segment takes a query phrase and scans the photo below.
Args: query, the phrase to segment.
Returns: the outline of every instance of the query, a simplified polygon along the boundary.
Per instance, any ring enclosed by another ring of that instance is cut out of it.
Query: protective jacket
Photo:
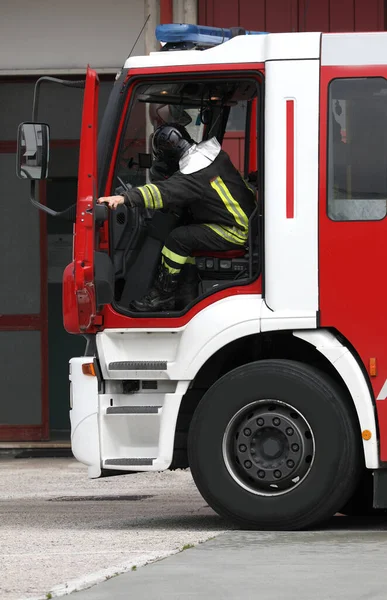
[[[148,209],[158,209],[178,207],[189,207],[193,223],[206,225],[223,238],[231,242],[243,245],[247,241],[248,231],[248,220],[255,207],[255,194],[247,185],[225,152],[218,148],[215,158],[211,157],[211,150],[215,149],[208,146],[211,141],[197,145],[198,152],[193,151],[192,156],[180,161],[180,170],[173,174],[169,179],[135,188],[124,194],[126,204],[133,206],[143,206]],[[191,164],[208,165],[198,170],[192,168]],[[206,148],[210,150],[205,157]]]

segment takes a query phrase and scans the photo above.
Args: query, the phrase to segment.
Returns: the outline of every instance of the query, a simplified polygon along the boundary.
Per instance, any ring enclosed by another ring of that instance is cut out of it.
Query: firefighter
[[[169,235],[162,250],[161,262],[156,279],[152,288],[143,298],[132,303],[132,309],[143,312],[154,312],[162,310],[173,310],[175,306],[175,294],[181,269],[188,262],[192,262],[192,251],[225,251],[243,248],[247,243],[249,217],[255,208],[255,195],[245,182],[215,138],[196,144],[190,137],[185,128],[178,124],[167,124],[156,129],[152,142],[152,148],[155,158],[168,164],[175,173],[166,180],[134,188],[120,196],[101,197],[97,202],[107,203],[111,210],[124,203],[130,207],[144,207],[148,209],[172,209],[176,207],[188,207],[192,218],[192,224],[177,227]]]
[[[149,118],[156,132],[158,127],[171,123],[181,125],[185,127],[191,123],[192,119],[184,109],[180,106],[176,106],[168,104],[157,104],[151,103],[149,106]],[[178,169],[178,165],[171,163],[167,164],[164,160],[154,160],[149,172],[151,183],[167,179]],[[149,146],[152,147],[152,141],[154,133],[151,133],[149,140]]]

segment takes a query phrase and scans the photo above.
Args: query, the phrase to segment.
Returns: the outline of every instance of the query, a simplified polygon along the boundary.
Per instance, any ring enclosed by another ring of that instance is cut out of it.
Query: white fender
[[[348,349],[340,343],[336,337],[331,333],[325,330],[294,331],[293,335],[311,344],[322,354],[329,360],[343,380],[347,387],[350,393],[357,412],[361,431],[368,430],[371,432],[371,438],[367,441],[363,439],[363,445],[366,467],[370,469],[375,469],[379,467],[377,425],[376,427],[375,409],[370,392],[362,371],[357,361]]]
[[[93,357],[78,357],[70,360],[70,401],[71,441],[72,451],[76,459],[80,462],[88,466],[88,473],[90,478],[98,478],[101,474],[101,461],[99,435],[99,408],[98,385],[97,378],[83,374],[82,369],[83,363],[93,363]]]

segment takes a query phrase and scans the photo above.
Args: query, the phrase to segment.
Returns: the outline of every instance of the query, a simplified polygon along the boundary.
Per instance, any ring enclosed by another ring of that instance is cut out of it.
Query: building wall
[[[16,135],[18,124],[31,118],[34,83],[40,73],[58,74],[62,76],[78,73],[83,77],[88,63],[101,74],[99,106],[102,114],[116,73],[124,63],[145,21],[145,0],[69,0],[65,2],[57,0],[4,0],[1,4],[0,31],[0,193],[4,205],[0,228],[2,243],[2,259],[0,263],[0,351],[3,367],[0,371],[0,386],[3,394],[0,403],[0,441],[43,440],[49,436],[50,430],[68,430],[68,358],[84,351],[84,340],[78,336],[69,336],[63,331],[61,303],[61,271],[71,259],[71,224],[64,224],[37,211],[29,202],[29,183],[18,179],[15,172]],[[83,90],[66,88],[53,84],[44,84],[41,89],[39,119],[50,124],[52,142],[50,158],[49,180],[40,185],[40,197],[53,208],[62,209],[76,200],[78,154]],[[144,34],[134,48],[134,54],[144,54]]]
[[[54,0],[2,0],[0,22],[0,73],[15,71],[51,69],[84,69],[88,63],[97,70],[109,68],[118,69],[123,63],[144,23],[144,0]],[[142,36],[135,48],[135,54],[144,54],[144,37]]]

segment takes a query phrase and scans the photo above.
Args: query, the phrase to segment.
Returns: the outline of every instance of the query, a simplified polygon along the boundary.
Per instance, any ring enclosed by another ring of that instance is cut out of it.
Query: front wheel
[[[353,406],[340,387],[325,374],[309,366],[286,360],[265,360],[242,366],[228,373],[214,384],[203,397],[192,419],[188,442],[188,455],[192,474],[196,484],[203,497],[214,510],[244,528],[253,529],[288,530],[310,527],[330,517],[344,505],[355,489],[361,469],[361,444],[360,429]]]

